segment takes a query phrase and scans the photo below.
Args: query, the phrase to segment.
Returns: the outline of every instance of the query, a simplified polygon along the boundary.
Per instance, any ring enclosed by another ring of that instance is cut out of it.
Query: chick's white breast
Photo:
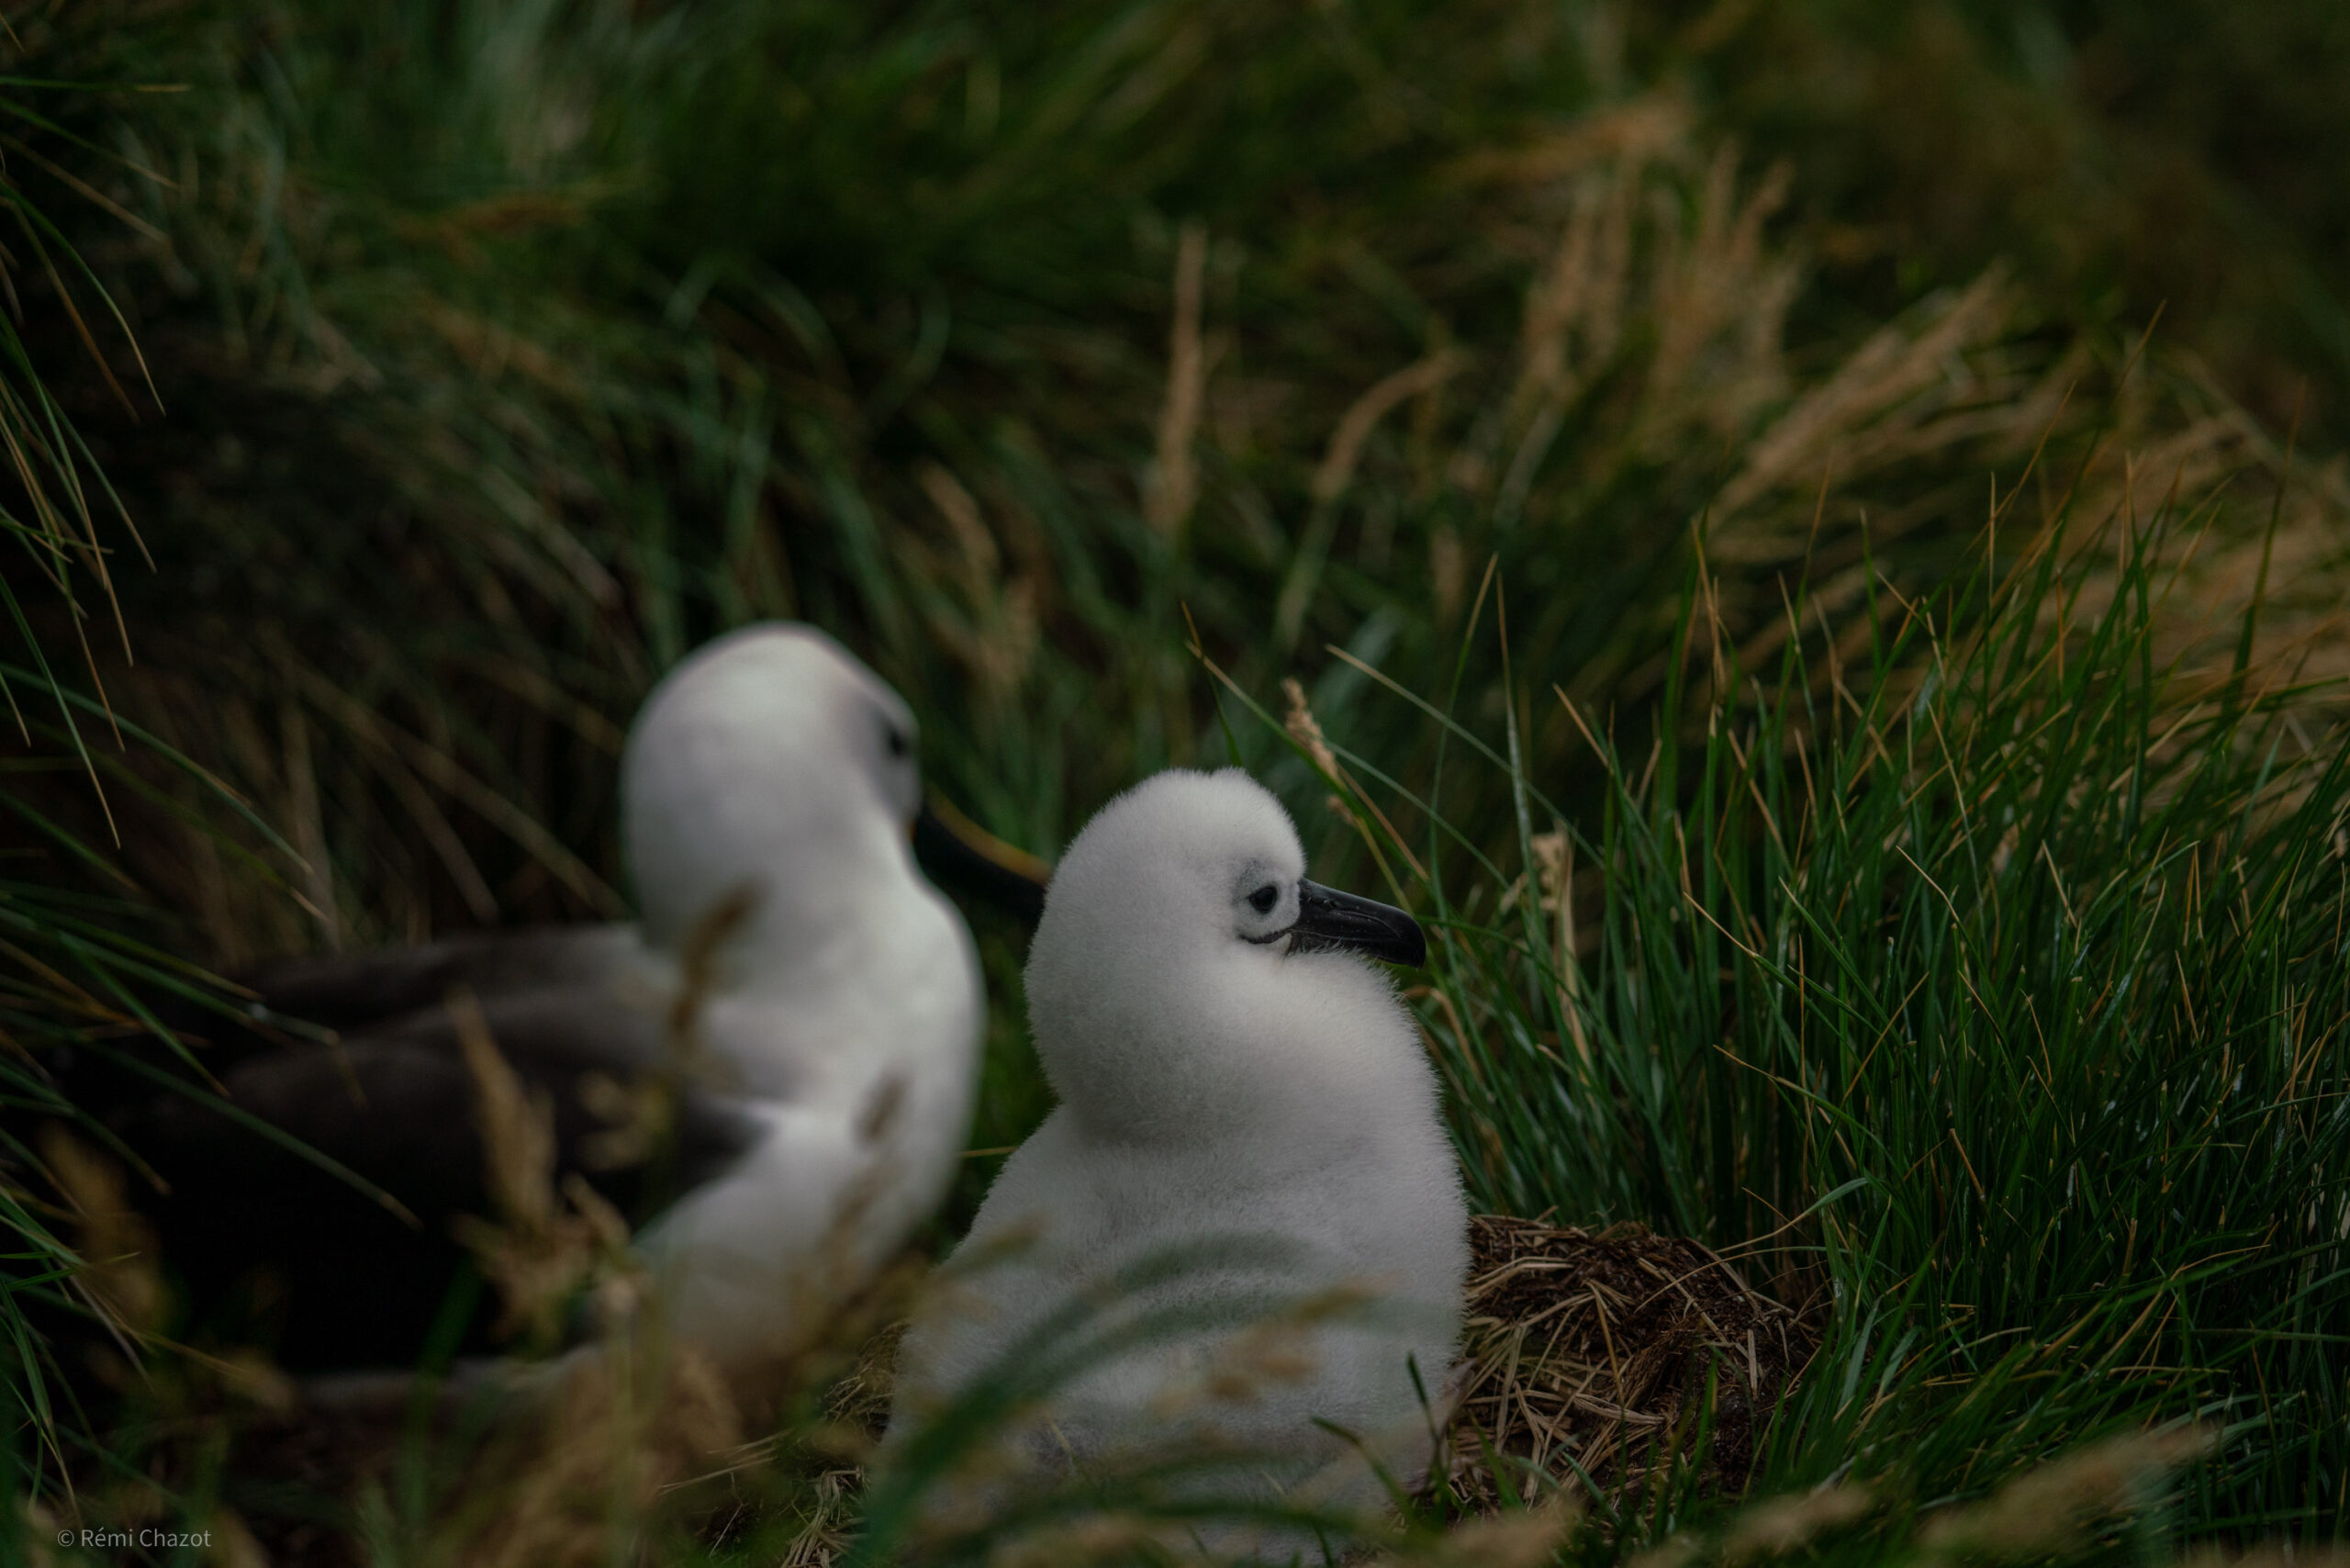
[[[1251,1238],[1277,1243],[1286,1262],[1268,1272],[1256,1264],[1238,1271],[1286,1294],[1348,1283],[1420,1309],[1422,1320],[1451,1325],[1467,1260],[1461,1199],[1449,1149],[1420,1126],[1394,1126],[1268,1163],[1261,1150],[1236,1151],[1207,1144],[1169,1148],[1088,1143],[1068,1112],[1058,1110],[1005,1165],[975,1222],[968,1248],[1011,1242],[1011,1258],[975,1277],[970,1288],[988,1308],[944,1335],[971,1349],[1010,1342],[1018,1328],[1129,1266],[1177,1247],[1213,1238]],[[1210,1269],[1153,1290],[1153,1296],[1209,1294],[1235,1283],[1235,1270]],[[950,1350],[941,1370],[951,1383],[979,1368]]]

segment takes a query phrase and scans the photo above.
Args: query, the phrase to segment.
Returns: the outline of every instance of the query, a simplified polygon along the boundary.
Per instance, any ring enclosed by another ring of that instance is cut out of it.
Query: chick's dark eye
[[[1255,911],[1260,914],[1270,913],[1277,903],[1280,896],[1278,887],[1272,884],[1266,884],[1248,895],[1248,902]]]
[[[904,758],[911,753],[911,741],[904,732],[892,726],[885,730],[885,745],[889,755],[893,758]]]

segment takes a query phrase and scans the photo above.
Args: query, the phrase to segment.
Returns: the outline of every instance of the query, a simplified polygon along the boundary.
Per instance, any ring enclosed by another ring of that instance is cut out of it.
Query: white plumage
[[[957,1168],[970,1117],[984,1000],[975,954],[962,920],[914,867],[907,834],[921,803],[910,714],[893,691],[823,634],[802,626],[751,627],[711,644],[674,671],[650,698],[630,736],[623,773],[627,845],[641,902],[643,939],[662,995],[674,992],[678,947],[729,897],[749,894],[748,914],[720,953],[716,980],[696,1019],[700,1082],[765,1128],[737,1165],[681,1198],[640,1240],[663,1285],[670,1330],[725,1365],[798,1348],[838,1296],[864,1281],[937,1205]]]
[[[1216,1237],[1267,1239],[1279,1256],[1214,1263],[1148,1286],[1128,1309],[1144,1310],[1251,1290],[1291,1296],[1344,1286],[1369,1295],[1371,1311],[1308,1323],[1290,1348],[1305,1351],[1302,1375],[1258,1380],[1244,1397],[1217,1392],[1215,1369],[1232,1337],[1195,1333],[1131,1350],[1064,1387],[1023,1439],[1032,1461],[1080,1462],[1196,1438],[1255,1452],[1279,1485],[1355,1462],[1316,1417],[1364,1439],[1401,1474],[1426,1462],[1427,1425],[1412,1366],[1433,1401],[1457,1349],[1467,1247],[1463,1193],[1418,1033],[1387,977],[1361,953],[1418,963],[1425,947],[1406,915],[1308,883],[1295,828],[1272,795],[1234,769],[1158,775],[1103,808],[1072,845],[1051,883],[1025,975],[1035,1045],[1061,1103],[998,1176],[957,1258],[1006,1257],[969,1270],[913,1327],[902,1353],[894,1438],[967,1387],[1038,1323],[1150,1255]],[[1368,1468],[1346,1495],[1369,1500]]]

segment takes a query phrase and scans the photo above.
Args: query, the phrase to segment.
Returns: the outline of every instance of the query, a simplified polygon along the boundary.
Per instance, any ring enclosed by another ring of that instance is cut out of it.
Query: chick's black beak
[[[1385,961],[1416,968],[1426,964],[1427,944],[1421,926],[1404,910],[1302,879],[1298,919],[1291,929],[1291,952],[1339,951],[1358,952]]]

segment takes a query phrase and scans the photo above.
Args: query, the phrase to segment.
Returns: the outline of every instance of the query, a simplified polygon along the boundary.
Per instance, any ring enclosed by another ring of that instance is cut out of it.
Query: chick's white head
[[[1051,882],[1025,973],[1034,1037],[1045,1068],[1062,1101],[1095,1134],[1147,1139],[1181,1134],[1202,1115],[1226,1123],[1293,1113],[1296,1103],[1329,1092],[1370,1047],[1389,1046],[1402,1018],[1390,984],[1364,958],[1418,964],[1426,954],[1419,928],[1403,912],[1306,881],[1304,853],[1288,814],[1270,793],[1235,767],[1210,774],[1176,770],[1157,775],[1102,808],[1069,847]]]
[[[768,623],[744,628],[709,644],[676,667],[655,688],[630,733],[622,765],[623,832],[646,938],[655,947],[674,947],[726,900],[747,890],[763,923],[815,925],[841,913],[834,902],[911,874],[906,832],[921,806],[913,716],[891,689],[829,637],[805,626]]]

